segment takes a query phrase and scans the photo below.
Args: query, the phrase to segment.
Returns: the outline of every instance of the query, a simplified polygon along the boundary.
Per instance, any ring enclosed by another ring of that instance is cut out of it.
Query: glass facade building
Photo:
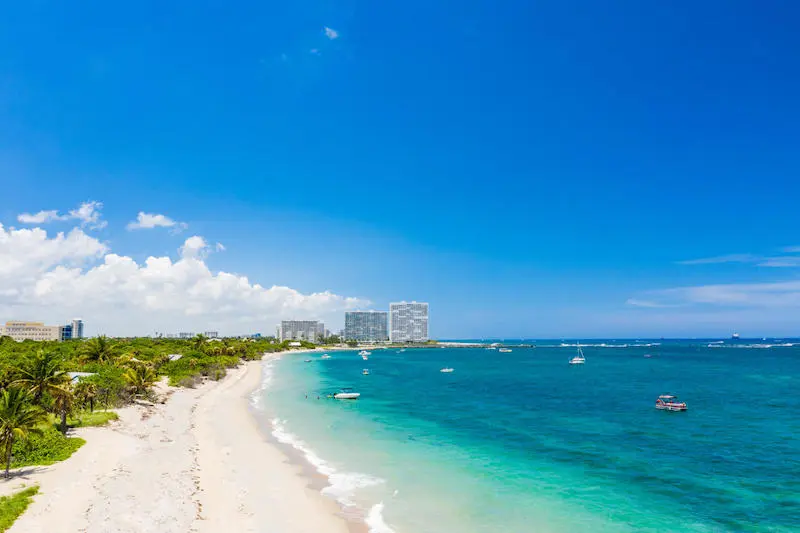
[[[383,342],[389,339],[388,330],[388,314],[384,311],[356,311],[345,313],[345,325],[344,336],[345,340],[353,340],[361,342]]]
[[[428,325],[429,321],[429,304],[420,302],[399,302],[390,304],[390,340],[393,342],[427,342],[429,339]]]

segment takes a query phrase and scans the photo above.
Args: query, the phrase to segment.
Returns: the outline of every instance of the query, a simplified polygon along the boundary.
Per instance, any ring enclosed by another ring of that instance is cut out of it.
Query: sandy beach
[[[0,494],[10,494],[25,485],[40,484],[40,494],[9,531],[13,533],[78,532],[102,533],[117,532],[217,532],[346,533],[349,525],[338,513],[336,504],[309,488],[298,467],[289,463],[283,452],[260,432],[249,409],[249,395],[261,382],[261,362],[250,362],[232,370],[219,382],[209,382],[195,389],[168,389],[166,403],[149,406],[136,405],[119,410],[120,420],[107,427],[78,429],[73,433],[86,439],[87,443],[68,460],[51,466],[20,468],[11,479],[0,482]]]

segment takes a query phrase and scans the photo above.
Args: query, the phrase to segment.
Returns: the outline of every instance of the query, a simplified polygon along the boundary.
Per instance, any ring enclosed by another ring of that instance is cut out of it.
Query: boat
[[[508,353],[512,352],[512,349],[508,348],[500,348],[498,351],[502,353]]]
[[[443,368],[439,371],[442,373],[451,373],[455,370],[453,368],[447,367],[445,368]]]
[[[343,388],[332,396],[336,399],[353,400],[360,398],[360,393],[356,392],[351,388]]]
[[[578,348],[578,355],[574,356],[568,363],[572,365],[585,364],[585,357],[583,353],[582,349],[579,345]]]
[[[327,354],[325,354],[321,356],[321,360],[322,359],[326,360],[331,358],[331,356]]]
[[[369,369],[363,369],[362,371],[362,375],[369,375],[370,373]]]
[[[650,358],[653,356],[650,354],[646,354],[645,353],[644,358]]]
[[[304,362],[309,363],[313,361],[310,359],[305,359]]]
[[[672,395],[660,395],[656,401],[655,405],[656,409],[670,411],[687,411],[687,406],[685,402],[681,402],[676,396]]]
[[[732,340],[738,340],[740,339],[740,335],[737,333],[733,333],[732,337]]]
[[[371,355],[371,352],[365,350],[361,350],[363,351],[359,352],[359,355],[362,356],[362,357]]]

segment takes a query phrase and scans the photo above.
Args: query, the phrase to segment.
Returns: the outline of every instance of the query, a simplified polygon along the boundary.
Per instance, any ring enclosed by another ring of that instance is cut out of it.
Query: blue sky
[[[798,247],[800,40],[796,31],[800,7],[790,2],[615,3],[579,2],[355,2],[227,3],[86,2],[79,7],[41,0],[6,6],[0,25],[0,223],[19,228],[18,214],[54,210],[64,213],[89,200],[102,202],[106,227],[88,231],[110,250],[142,264],[148,256],[179,258],[178,249],[191,234],[226,248],[202,257],[209,270],[236,273],[264,286],[288,286],[304,295],[326,291],[386,308],[390,300],[413,299],[431,302],[432,334],[440,337],[685,336],[798,334],[800,298]],[[185,231],[126,231],[138,212],[166,215],[189,226]],[[180,327],[214,326],[213,318],[180,321]],[[321,316],[335,325],[341,310],[326,307]],[[71,221],[56,221],[46,231],[69,231]],[[6,301],[5,315],[20,311]]]

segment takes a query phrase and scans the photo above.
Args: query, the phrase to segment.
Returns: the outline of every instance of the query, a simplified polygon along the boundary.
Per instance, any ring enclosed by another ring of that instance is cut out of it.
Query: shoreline
[[[71,432],[87,441],[71,458],[53,465],[26,467],[12,471],[12,478],[0,481],[0,495],[12,494],[26,486],[39,485],[41,491],[10,529],[8,533],[85,532],[89,533],[132,532],[214,532],[218,531],[308,533],[362,533],[368,530],[344,516],[336,502],[314,489],[315,484],[259,426],[250,406],[251,396],[261,385],[266,358],[321,350],[299,350],[267,355],[261,360],[243,362],[218,382],[208,381],[193,389],[163,387],[158,391],[167,401],[151,405],[133,405],[117,410],[119,420],[104,427],[82,428]]]

